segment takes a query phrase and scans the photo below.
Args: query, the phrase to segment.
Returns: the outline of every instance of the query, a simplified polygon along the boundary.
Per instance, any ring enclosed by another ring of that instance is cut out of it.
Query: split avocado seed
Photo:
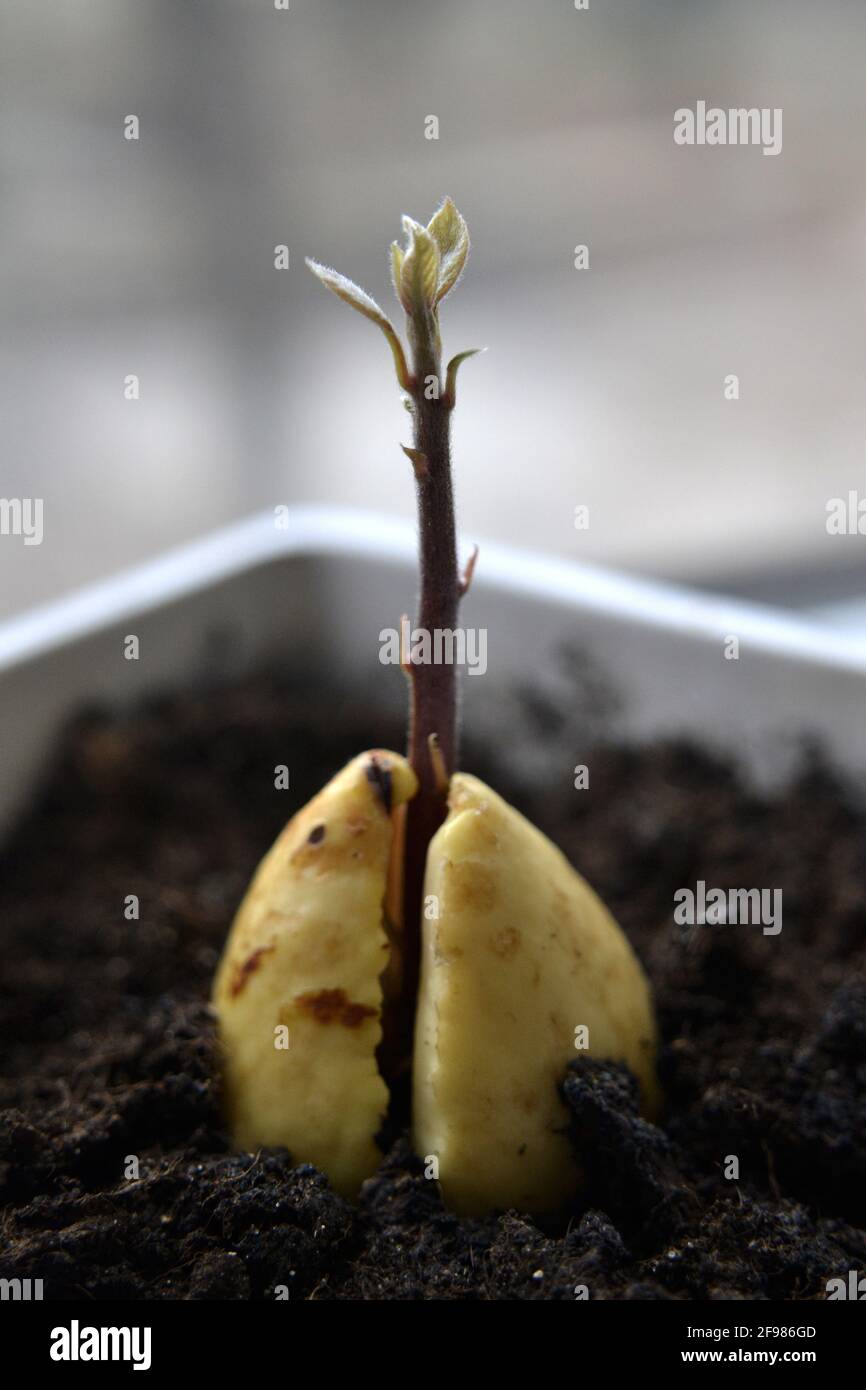
[[[597,895],[548,839],[480,780],[458,772],[450,778],[447,816],[430,841],[426,862],[411,1067],[412,1130],[417,1153],[436,1158],[444,1199],[465,1215],[512,1207],[533,1213],[555,1212],[575,1194],[582,1176],[570,1142],[559,1084],[580,1035],[590,1056],[627,1063],[639,1081],[644,1112],[653,1115],[659,1099],[655,1077],[656,1029],[649,983],[624,934]],[[396,920],[404,809],[418,789],[415,775],[406,758],[378,749],[355,758],[290,821],[258,869],[233,924],[216,977],[213,994],[223,1051],[228,1115],[234,1145],[243,1150],[280,1145],[326,1172],[337,1190],[352,1199],[382,1159],[375,1139],[388,1108],[391,1065],[383,1067],[392,1004],[412,972],[402,972],[402,925]]]

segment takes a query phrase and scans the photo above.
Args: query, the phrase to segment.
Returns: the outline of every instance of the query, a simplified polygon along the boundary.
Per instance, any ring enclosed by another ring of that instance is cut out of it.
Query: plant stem
[[[429,737],[436,737],[448,777],[455,771],[457,752],[457,674],[453,663],[433,663],[408,665],[411,695],[407,754],[420,786],[406,810],[400,998],[390,1029],[391,1037],[387,1049],[389,1070],[397,1073],[410,1057],[419,978],[424,877],[428,846],[447,813],[447,790],[431,759]],[[446,397],[441,372],[438,326],[432,316],[409,319],[414,372],[413,403],[416,489],[419,527],[420,602],[416,627],[433,636],[436,630],[456,630],[461,589],[458,561],[449,445],[451,404]],[[426,398],[431,377],[439,384],[438,398]]]
[[[416,479],[419,530],[420,598],[417,627],[432,635],[437,630],[454,630],[457,625],[460,592],[449,446],[449,411],[442,399],[416,402],[415,433],[416,448],[427,458],[427,468]],[[429,840],[444,818],[448,791],[440,786],[430,757],[429,738],[435,734],[448,775],[454,771],[457,750],[456,669],[452,662],[410,666],[411,694],[408,755],[419,782],[419,793],[410,801],[407,819],[406,872],[407,925],[417,919],[408,910],[421,907],[423,870]]]

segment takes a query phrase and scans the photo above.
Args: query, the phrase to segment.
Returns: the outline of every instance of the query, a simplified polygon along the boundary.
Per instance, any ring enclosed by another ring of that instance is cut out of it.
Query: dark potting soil
[[[576,1058],[563,1077],[563,1092],[586,1169],[588,1185],[566,1222],[546,1227],[517,1211],[471,1222],[449,1213],[402,1133],[396,1136],[356,1207],[334,1195],[323,1175],[281,1151],[232,1155],[222,1126],[215,1032],[206,1002],[218,953],[255,865],[290,814],[355,753],[369,746],[402,746],[401,730],[327,691],[304,697],[276,679],[262,677],[228,688],[164,701],[132,716],[84,715],[65,734],[37,800],[7,847],[0,868],[0,919],[4,935],[0,1037],[4,1056],[0,1128],[0,1275],[43,1279],[46,1298],[270,1298],[284,1285],[292,1298],[573,1298],[579,1285],[594,1299],[824,1299],[827,1280],[866,1266],[866,818],[812,753],[784,795],[768,800],[746,790],[730,767],[691,747],[669,745],[638,751],[606,746],[563,754],[561,777],[531,788],[491,751],[467,745],[463,760],[551,835],[604,897],[637,948],[655,986],[663,1043],[660,1069],[668,1106],[657,1127],[636,1117],[632,1079],[620,1068]],[[673,893],[698,881],[720,888],[773,887],[783,890],[783,930],[766,936],[759,925],[676,926]],[[543,705],[512,738],[578,738],[580,729],[545,717]],[[575,791],[571,767],[577,757],[591,766],[591,789]],[[274,789],[275,765],[290,767],[291,791]]]

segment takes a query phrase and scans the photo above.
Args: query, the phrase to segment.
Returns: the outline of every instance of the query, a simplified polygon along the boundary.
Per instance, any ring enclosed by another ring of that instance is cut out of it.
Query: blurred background
[[[866,83],[866,9],[861,0],[592,0],[583,13],[569,0],[292,0],[286,12],[269,0],[73,0],[61,6],[2,0],[2,464],[0,496],[45,498],[44,544],[0,536],[0,615],[11,614],[262,508],[316,501],[413,514],[411,472],[397,445],[410,437],[382,335],[323,291],[303,266],[308,253],[352,276],[394,314],[386,251],[405,211],[426,222],[446,192],[466,216],[474,242],[467,274],[442,313],[446,354],[486,343],[489,353],[464,365],[454,430],[461,532],[824,612],[837,622],[866,612],[866,536],[827,534],[827,500],[866,489]],[[696,104],[783,108],[783,152],[773,159],[754,147],[678,147],[672,140],[674,110]],[[274,269],[274,246],[289,246],[289,269]],[[140,400],[124,399],[127,375],[140,377]],[[574,269],[576,245],[589,246],[590,269]],[[739,400],[725,399],[725,376],[739,376]],[[140,139],[123,138],[127,115],[139,117]],[[573,525],[578,505],[589,507],[589,529]],[[438,117],[439,139],[424,138],[428,116]]]

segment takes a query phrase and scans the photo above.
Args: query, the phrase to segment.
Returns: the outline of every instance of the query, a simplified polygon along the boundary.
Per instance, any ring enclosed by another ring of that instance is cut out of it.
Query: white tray
[[[268,661],[336,679],[389,705],[406,698],[400,673],[379,663],[379,633],[415,608],[415,538],[411,526],[378,515],[330,508],[298,507],[281,531],[270,514],[259,515],[0,625],[0,710],[3,732],[0,774],[0,829],[5,829],[40,774],[49,774],[52,744],[61,722],[83,704],[133,701],[219,671],[233,675]],[[509,688],[548,682],[563,643],[580,650],[596,687],[610,691],[610,731],[618,737],[642,741],[660,735],[685,734],[737,755],[755,778],[764,783],[785,775],[804,735],[817,735],[840,767],[858,776],[866,769],[866,645],[862,640],[767,608],[725,600],[481,541],[481,557],[461,621],[488,630],[488,674],[463,679],[467,723],[491,733]],[[133,632],[140,638],[140,660],[125,660],[122,639]],[[727,636],[739,638],[739,661],[724,659]],[[588,749],[574,746],[574,762]]]

